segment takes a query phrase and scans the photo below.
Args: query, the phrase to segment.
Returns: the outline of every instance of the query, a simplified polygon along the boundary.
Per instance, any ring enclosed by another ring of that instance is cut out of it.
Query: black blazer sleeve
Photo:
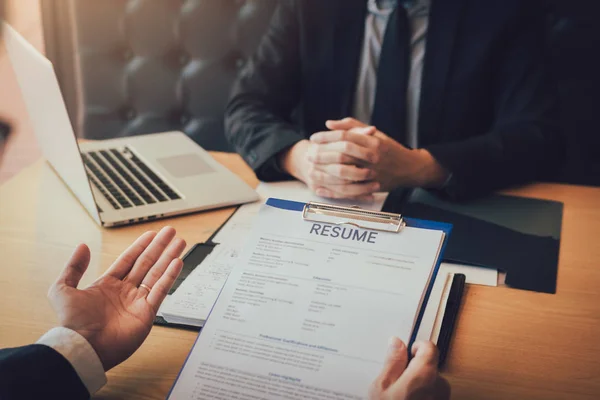
[[[291,122],[291,116],[300,101],[301,72],[299,23],[296,2],[289,0],[282,0],[276,10],[268,30],[262,40],[256,53],[243,70],[234,86],[231,98],[226,110],[225,122],[227,138],[236,150],[255,171],[259,179],[266,181],[279,180],[287,177],[278,167],[275,156],[280,152],[305,138],[301,128]]]
[[[0,350],[0,400],[25,399],[58,399],[71,400],[88,399],[90,395],[71,364],[59,353],[50,347],[38,344],[17,348]]]
[[[552,79],[548,61],[544,8],[536,1],[519,1],[512,18],[507,22],[505,32],[495,54],[495,61],[491,73],[494,104],[494,122],[491,131],[465,140],[437,143],[426,147],[437,160],[453,174],[452,180],[445,190],[451,198],[462,199],[477,196],[503,187],[552,177],[556,174],[564,160],[564,137],[560,127],[557,94],[557,89]]]

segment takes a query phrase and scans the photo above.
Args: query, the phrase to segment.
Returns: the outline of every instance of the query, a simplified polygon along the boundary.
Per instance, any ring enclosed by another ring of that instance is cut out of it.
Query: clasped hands
[[[352,118],[346,118],[342,120],[326,121],[326,127],[330,130],[315,133],[309,139],[298,143],[282,155],[280,161],[283,168],[296,178],[306,183],[311,190],[321,197],[341,199],[371,200],[374,193],[389,191],[399,187],[441,187],[449,174],[432,156],[426,149],[408,149],[373,126],[369,126]]]

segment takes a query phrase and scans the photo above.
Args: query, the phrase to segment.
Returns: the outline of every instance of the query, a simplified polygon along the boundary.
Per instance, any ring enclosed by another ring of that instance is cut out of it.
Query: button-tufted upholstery
[[[223,136],[223,112],[230,87],[237,72],[255,49],[279,0],[43,0],[48,52],[59,69],[59,77],[72,119],[79,135],[88,138],[106,138],[175,129],[182,130],[207,149],[220,150],[229,148]],[[570,182],[600,184],[600,131],[596,115],[600,113],[600,25],[596,20],[600,14],[600,2],[593,0],[546,0],[551,10],[549,20],[552,56],[563,104],[565,125],[568,136],[568,164],[562,179]]]
[[[77,80],[75,89],[77,98],[74,121],[80,135],[92,139],[124,136],[170,130],[182,130],[207,149],[224,150],[229,148],[223,136],[223,113],[231,85],[238,71],[255,49],[268,23],[277,0],[68,0],[67,10],[72,16],[71,31],[76,61],[73,72]]]

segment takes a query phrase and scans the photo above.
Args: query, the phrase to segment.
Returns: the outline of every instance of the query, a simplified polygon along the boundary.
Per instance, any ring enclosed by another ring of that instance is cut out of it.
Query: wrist
[[[278,156],[278,162],[283,171],[297,179],[304,181],[303,171],[306,169],[303,167],[310,144],[309,140],[302,140],[286,150],[282,151]]]
[[[432,156],[430,152],[424,149],[414,150],[419,158],[421,167],[419,170],[417,181],[417,186],[424,188],[441,188],[447,181],[450,175],[450,173]]]
[[[104,366],[97,352],[84,336],[77,332],[68,328],[58,327],[49,331],[36,342],[50,347],[63,356],[71,365],[90,394],[91,396],[98,391],[98,390],[107,383]]]

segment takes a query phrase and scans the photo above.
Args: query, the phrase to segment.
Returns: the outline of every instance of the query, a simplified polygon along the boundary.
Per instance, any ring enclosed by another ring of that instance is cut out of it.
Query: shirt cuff
[[[107,382],[106,375],[102,364],[97,354],[89,342],[82,336],[76,332],[70,329],[62,327],[56,327],[49,331],[39,339],[37,343],[51,347],[69,361],[72,366],[87,389],[91,396],[101,389]]]

